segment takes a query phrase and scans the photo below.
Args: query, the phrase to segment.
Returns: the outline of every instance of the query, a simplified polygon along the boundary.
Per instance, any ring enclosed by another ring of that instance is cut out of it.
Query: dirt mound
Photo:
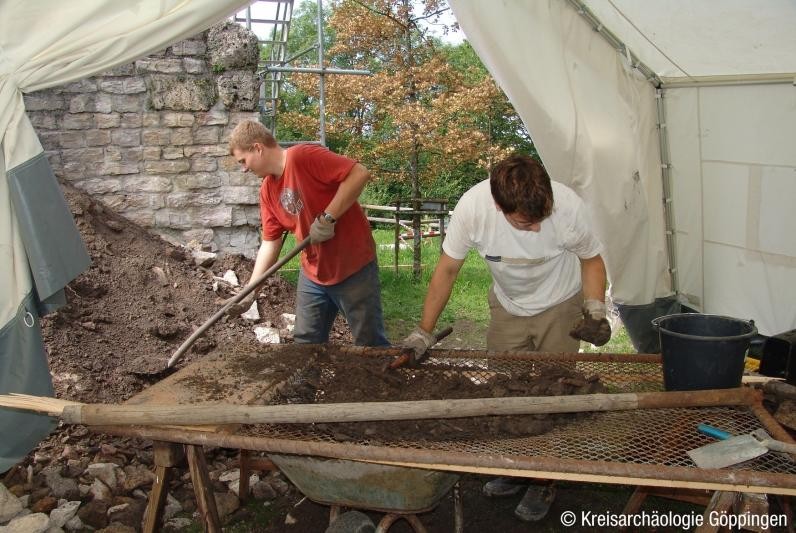
[[[172,245],[119,215],[72,187],[64,184],[64,192],[80,232],[92,258],[92,266],[66,287],[67,305],[42,320],[44,338],[57,397],[87,402],[121,402],[162,376],[151,374],[164,368],[171,354],[194,330],[219,309],[219,300],[232,294],[216,278],[233,269],[242,283],[249,278],[253,262],[240,255],[222,257],[208,268],[196,266],[189,250]],[[182,366],[207,354],[252,347],[256,344],[252,321],[224,317],[199,339],[178,366]],[[267,281],[259,296],[261,323],[280,327],[283,313],[295,313],[294,287],[276,275]],[[351,342],[343,322],[335,325],[337,336],[344,342]]]

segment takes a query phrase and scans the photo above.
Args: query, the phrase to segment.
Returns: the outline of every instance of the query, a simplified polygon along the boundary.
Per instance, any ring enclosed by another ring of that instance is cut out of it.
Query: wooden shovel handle
[[[194,343],[199,337],[225,314],[229,308],[241,301],[250,293],[255,290],[269,277],[273,274],[310,244],[310,237],[307,237],[272,266],[265,272],[246,286],[226,303],[223,307],[207,320],[185,341],[180,346],[173,354],[167,362],[166,368],[171,368],[184,354]]]

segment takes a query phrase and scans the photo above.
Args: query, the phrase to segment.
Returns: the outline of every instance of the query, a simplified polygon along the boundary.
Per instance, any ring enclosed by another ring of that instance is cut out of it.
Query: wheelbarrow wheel
[[[365,514],[359,511],[349,511],[342,514],[330,524],[324,533],[373,533],[377,530],[371,519]]]

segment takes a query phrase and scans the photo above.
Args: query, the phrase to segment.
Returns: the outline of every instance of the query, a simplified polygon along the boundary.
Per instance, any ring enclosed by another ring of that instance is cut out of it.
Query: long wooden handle
[[[473,399],[321,404],[302,404],[263,406],[245,406],[230,404],[188,405],[113,405],[91,404],[65,405],[61,415],[64,422],[92,425],[187,425],[338,422],[454,418],[493,415],[511,415],[626,410],[649,408],[699,407],[709,406],[750,405],[758,398],[754,392],[743,387],[735,389],[649,393],[599,394],[561,396],[485,398]]]
[[[167,362],[166,368],[170,368],[177,362],[199,337],[225,314],[229,308],[241,301],[264,281],[299,253],[310,244],[310,237],[307,237],[265,272],[253,281],[245,286],[242,290],[228,301],[223,307],[207,320],[185,341],[180,346],[173,354]]]

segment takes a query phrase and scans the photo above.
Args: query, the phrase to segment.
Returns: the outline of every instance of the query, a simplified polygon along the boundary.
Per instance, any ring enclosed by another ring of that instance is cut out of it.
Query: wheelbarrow
[[[270,454],[269,458],[307,498],[317,503],[331,506],[329,532],[340,533],[369,530],[362,526],[373,524],[367,516],[356,512],[341,514],[342,507],[387,513],[375,528],[375,532],[385,532],[399,519],[405,519],[416,533],[427,532],[416,514],[432,510],[444,496],[454,489],[454,531],[461,532],[463,524],[461,502],[457,483],[460,475],[447,472],[309,456]]]

